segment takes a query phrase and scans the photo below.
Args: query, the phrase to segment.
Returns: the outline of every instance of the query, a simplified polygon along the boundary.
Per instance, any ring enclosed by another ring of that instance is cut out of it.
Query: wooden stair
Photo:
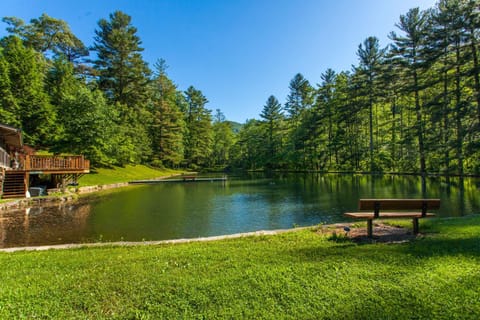
[[[2,199],[13,198],[24,198],[26,195],[26,172],[24,171],[10,170],[6,170],[3,182],[3,192]]]

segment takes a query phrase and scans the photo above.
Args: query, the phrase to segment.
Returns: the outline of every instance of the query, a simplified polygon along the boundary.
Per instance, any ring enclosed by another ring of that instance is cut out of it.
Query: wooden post
[[[368,219],[367,222],[367,234],[369,238],[372,238],[373,236],[373,219]]]
[[[4,196],[3,195],[3,185],[5,178],[5,169],[3,168],[1,168],[0,175],[0,197]]]
[[[428,209],[428,203],[427,201],[423,201],[422,204],[422,217],[425,217]]]
[[[31,166],[31,157],[30,155],[26,155],[25,160],[24,169],[26,170],[30,170]]]
[[[380,207],[380,203],[379,202],[375,202],[374,207],[374,218],[378,218],[379,216]]]
[[[26,171],[25,170],[24,177],[24,182],[25,194],[25,198],[26,196],[29,191],[29,176],[30,174]]]
[[[419,231],[419,225],[418,218],[413,218],[413,231],[414,235],[417,235]]]

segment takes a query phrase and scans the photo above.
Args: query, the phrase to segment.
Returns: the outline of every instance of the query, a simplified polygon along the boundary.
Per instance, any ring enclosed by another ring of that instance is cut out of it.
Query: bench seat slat
[[[378,219],[386,218],[422,218],[422,213],[420,212],[380,212]],[[374,219],[374,213],[372,212],[350,212],[348,213],[344,213],[345,216],[353,218]],[[433,213],[426,213],[425,217],[433,217],[436,215]]]

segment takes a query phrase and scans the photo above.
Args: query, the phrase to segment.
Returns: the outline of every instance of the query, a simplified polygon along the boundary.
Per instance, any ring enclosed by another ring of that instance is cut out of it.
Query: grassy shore
[[[412,242],[400,244],[356,244],[343,238],[308,230],[270,236],[257,236],[203,243],[199,242],[170,245],[126,247],[108,247],[32,252],[0,253],[0,319],[23,318],[88,319],[114,318],[165,319],[480,319],[480,215],[462,218],[422,221],[421,230],[428,235]]]
[[[86,186],[110,184],[125,182],[128,182],[134,180],[150,179],[172,175],[181,173],[181,171],[169,169],[156,169],[142,165],[128,165],[124,167],[100,168],[92,170],[92,172],[80,178],[78,182],[80,186]]]

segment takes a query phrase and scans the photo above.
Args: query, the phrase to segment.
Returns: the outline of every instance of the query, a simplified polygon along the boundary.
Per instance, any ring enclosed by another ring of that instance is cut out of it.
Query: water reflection
[[[73,204],[63,204],[54,206],[36,207],[18,210],[6,211],[0,212],[0,247],[25,246],[47,244],[82,242],[90,241],[86,236],[88,233],[88,217],[91,211],[89,203],[75,203]]]
[[[290,228],[295,225],[314,225],[322,222],[329,223],[344,221],[343,212],[356,210],[359,198],[414,198],[425,197],[442,199],[439,216],[456,216],[480,212],[480,179],[473,178],[463,179],[427,178],[423,183],[420,177],[387,175],[382,176],[356,175],[281,174],[268,177],[255,175],[239,178],[230,177],[227,183],[216,182],[174,183],[151,185],[123,189],[113,193],[94,197],[74,203],[6,212],[0,212],[0,247],[99,241],[133,241],[199,237],[267,229]]]

